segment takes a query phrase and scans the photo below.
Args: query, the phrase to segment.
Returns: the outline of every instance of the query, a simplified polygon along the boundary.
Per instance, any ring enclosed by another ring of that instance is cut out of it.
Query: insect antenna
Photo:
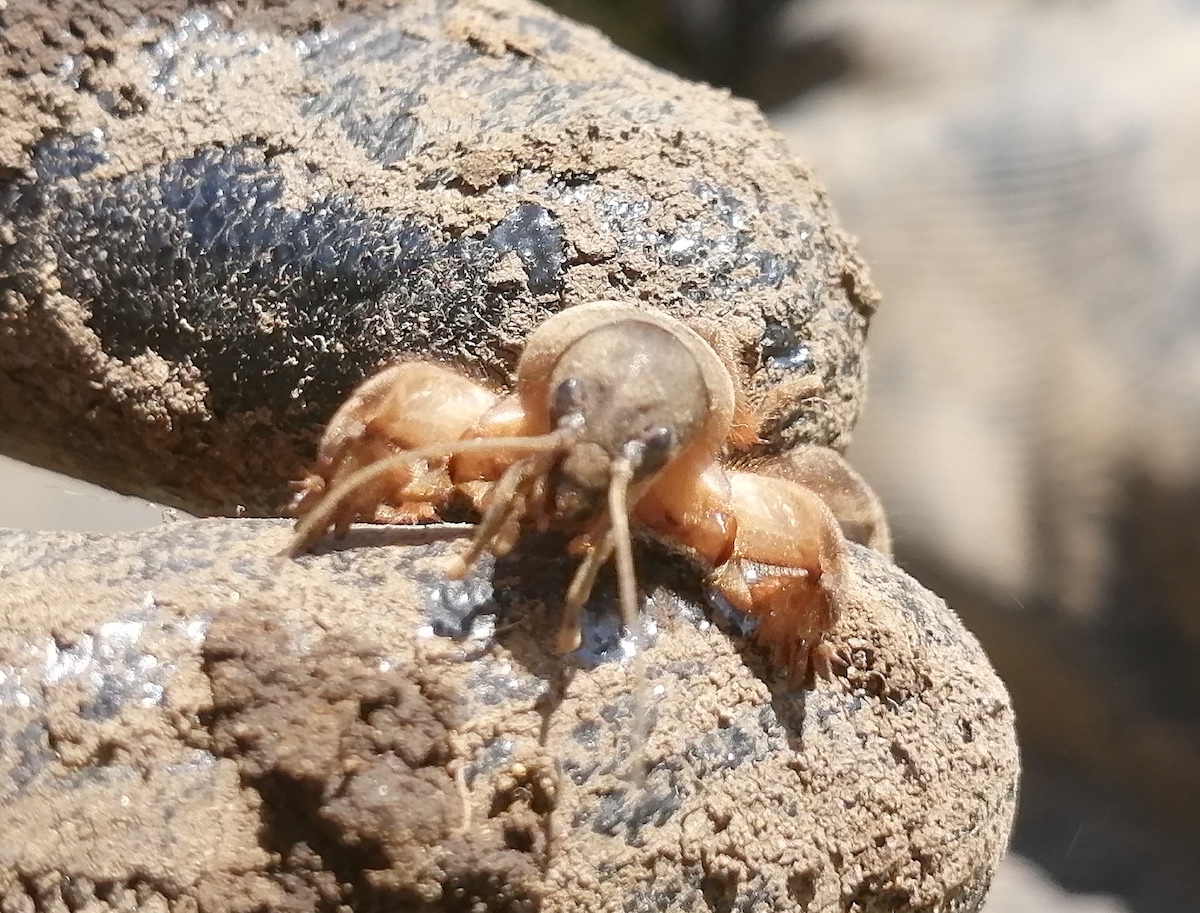
[[[549,434],[525,437],[478,438],[431,446],[401,452],[357,470],[328,492],[312,511],[299,520],[284,555],[294,556],[309,548],[325,531],[333,521],[340,505],[359,488],[385,475],[419,460],[447,458],[464,453],[470,453],[521,450],[535,453],[553,451],[562,447],[566,437],[560,430]]]
[[[645,777],[646,703],[646,677],[642,623],[638,605],[636,578],[629,521],[629,503],[628,490],[634,474],[633,455],[627,455],[615,461],[612,467],[608,492],[608,504],[612,527],[611,536],[615,543],[619,599],[623,623],[633,641],[634,714],[631,751],[634,767],[634,781],[641,785]]]
[[[641,646],[640,614],[638,610],[635,571],[628,514],[628,487],[633,475],[633,467],[627,458],[615,461],[612,469],[608,494],[608,504],[612,527],[612,535],[615,543],[619,598],[623,624],[634,638],[637,648]]]

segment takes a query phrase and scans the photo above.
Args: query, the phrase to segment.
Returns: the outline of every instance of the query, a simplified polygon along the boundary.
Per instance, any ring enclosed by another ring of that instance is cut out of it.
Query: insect
[[[890,542],[880,503],[861,479],[833,449],[810,447],[739,469],[726,463],[757,440],[757,423],[742,389],[737,368],[701,335],[676,318],[615,302],[599,301],[566,308],[536,327],[519,359],[513,392],[499,394],[443,365],[413,360],[388,367],[364,381],[337,411],[323,433],[315,465],[295,486],[297,523],[289,553],[307,550],[331,528],[343,535],[352,522],[414,523],[435,521],[454,495],[466,493],[481,515],[472,542],[448,573],[461,578],[485,551],[501,557],[513,549],[523,528],[565,531],[580,561],[565,595],[556,647],[568,653],[581,643],[581,614],[601,567],[614,556],[623,624],[640,644],[640,619],[631,532],[634,526],[693,556],[709,572],[709,583],[734,607],[758,620],[754,635],[794,683],[831,675],[838,651],[825,640],[839,614],[847,572],[845,528],[884,551]]]

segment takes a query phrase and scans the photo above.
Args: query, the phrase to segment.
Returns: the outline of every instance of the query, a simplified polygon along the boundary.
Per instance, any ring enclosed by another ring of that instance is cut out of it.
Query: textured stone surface
[[[977,909],[1006,843],[1016,801],[1017,758],[1010,701],[976,643],[942,602],[871,551],[855,548],[849,608],[838,631],[855,651],[849,673],[810,691],[791,691],[737,633],[737,621],[696,603],[695,575],[647,552],[640,560],[649,616],[647,776],[641,786],[629,777],[635,686],[616,632],[611,582],[601,582],[581,653],[565,658],[548,651],[570,562],[552,560],[562,542],[534,539],[516,556],[456,584],[441,575],[448,554],[465,546],[459,529],[355,530],[347,540],[297,562],[276,557],[288,534],[285,523],[248,520],[176,522],[147,532],[109,536],[4,532],[0,540],[0,866],[0,906],[5,910],[97,909],[326,910],[347,902],[357,909],[467,909],[478,898],[492,909],[595,910],[952,911]]]
[[[0,375],[0,451],[200,513],[277,513],[287,481],[311,455],[316,433],[338,402],[364,373],[412,352],[458,363],[477,375],[505,384],[530,328],[564,306],[600,297],[640,301],[686,318],[718,320],[736,338],[755,402],[766,412],[765,450],[809,440],[843,447],[857,414],[865,375],[860,351],[876,296],[818,189],[751,103],[677,79],[617,51],[598,35],[522,0],[291,5],[248,12],[240,3],[189,13],[179,4],[57,4],[13,0],[0,19]]]

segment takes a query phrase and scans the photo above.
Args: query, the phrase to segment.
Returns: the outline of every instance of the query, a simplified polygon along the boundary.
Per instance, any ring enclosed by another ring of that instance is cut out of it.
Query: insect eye
[[[676,437],[672,429],[666,426],[655,426],[644,433],[639,440],[642,446],[642,457],[639,468],[642,473],[652,473],[662,468],[671,457],[676,443]]]
[[[559,426],[565,418],[579,412],[583,402],[583,384],[578,378],[568,377],[556,386],[551,394],[549,405],[550,420],[555,427]]]

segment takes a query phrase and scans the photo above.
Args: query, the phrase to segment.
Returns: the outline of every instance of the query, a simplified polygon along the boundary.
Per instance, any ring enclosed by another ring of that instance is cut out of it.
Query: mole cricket
[[[641,651],[641,626],[630,525],[686,553],[708,570],[708,585],[757,623],[753,636],[794,684],[830,677],[840,651],[826,639],[839,616],[846,578],[846,532],[882,552],[891,549],[886,522],[876,495],[836,451],[814,445],[753,463],[738,454],[758,441],[759,420],[747,402],[737,366],[697,332],[674,317],[616,302],[598,301],[566,308],[541,323],[530,335],[518,362],[513,392],[497,393],[445,365],[416,361],[397,363],[363,380],[334,415],[323,433],[316,461],[296,489],[293,513],[299,518],[287,552],[293,556],[309,548],[332,527],[339,536],[354,522],[433,523],[454,494],[466,494],[481,516],[472,543],[447,572],[461,578],[485,551],[501,557],[513,549],[524,526],[571,535],[568,551],[582,558],[565,595],[556,648],[569,653],[581,643],[581,614],[601,567],[615,555],[621,620]]]

